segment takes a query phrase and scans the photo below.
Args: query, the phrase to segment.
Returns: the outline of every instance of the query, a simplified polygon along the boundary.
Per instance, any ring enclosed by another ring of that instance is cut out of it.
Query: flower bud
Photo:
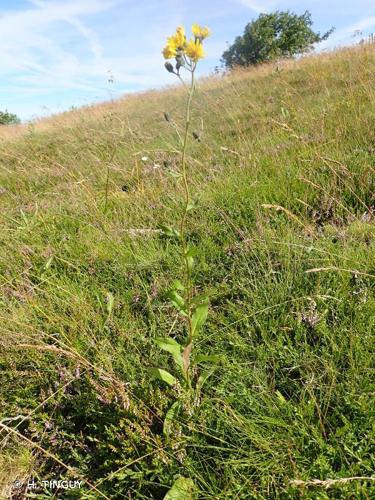
[[[172,64],[170,62],[166,62],[165,64],[165,68],[166,68],[168,72],[172,73],[174,72],[174,68]]]

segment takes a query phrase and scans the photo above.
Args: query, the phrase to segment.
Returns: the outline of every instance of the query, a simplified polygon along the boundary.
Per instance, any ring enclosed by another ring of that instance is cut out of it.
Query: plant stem
[[[192,293],[191,272],[191,268],[189,264],[189,257],[187,256],[188,248],[186,237],[186,220],[191,200],[188,175],[189,173],[186,160],[186,153],[188,141],[188,137],[190,126],[190,118],[192,98],[193,98],[195,87],[195,65],[192,69],[191,74],[191,83],[186,106],[185,125],[185,129],[183,141],[181,164],[181,168],[184,190],[184,206],[180,224],[180,234],[182,254],[184,269],[185,279],[188,333],[187,343],[185,348],[186,360],[185,368],[186,370],[186,378],[190,383],[190,377],[188,377],[189,360],[190,356],[192,340],[192,318],[191,309]]]

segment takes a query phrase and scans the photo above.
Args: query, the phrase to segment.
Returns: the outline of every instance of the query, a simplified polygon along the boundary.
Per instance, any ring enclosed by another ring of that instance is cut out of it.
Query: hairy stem
[[[185,350],[186,357],[185,362],[186,377],[189,381],[188,373],[192,340],[192,290],[191,269],[189,263],[189,257],[187,256],[188,246],[186,238],[186,223],[187,215],[191,201],[191,197],[189,185],[189,171],[186,159],[186,155],[190,125],[191,106],[195,88],[195,65],[191,72],[191,82],[186,106],[185,123],[185,129],[183,138],[183,142],[181,162],[181,168],[184,190],[184,205],[180,225],[180,232],[181,246],[185,280],[188,332],[187,344]]]

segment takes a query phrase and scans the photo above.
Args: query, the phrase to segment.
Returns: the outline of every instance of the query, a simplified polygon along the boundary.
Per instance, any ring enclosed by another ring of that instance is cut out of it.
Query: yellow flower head
[[[165,59],[171,59],[175,57],[176,57],[177,53],[176,48],[174,45],[169,42],[168,42],[166,46],[164,47],[163,52],[162,52]]]
[[[176,30],[175,34],[168,38],[168,45],[172,46],[176,49],[180,49],[181,50],[183,49],[186,43],[185,31],[183,27],[179,26]]]
[[[206,38],[211,35],[209,28],[207,27],[203,27],[197,24],[193,24],[192,27],[192,32],[195,37],[201,39],[199,40],[203,40]]]
[[[205,54],[204,53],[203,47],[201,41],[198,39],[194,39],[196,40],[191,39],[187,45],[185,51],[186,54],[192,61],[197,62],[198,60],[203,58]]]
[[[167,38],[167,44],[163,50],[163,55],[165,59],[169,59],[173,58],[177,56],[177,51],[181,52],[186,45],[186,40],[185,31],[183,27],[179,26],[176,30],[175,34]]]
[[[174,40],[175,44],[177,48],[183,48],[185,45],[186,44],[186,40],[185,31],[183,26],[179,26],[176,30],[176,32],[174,36],[172,37]]]

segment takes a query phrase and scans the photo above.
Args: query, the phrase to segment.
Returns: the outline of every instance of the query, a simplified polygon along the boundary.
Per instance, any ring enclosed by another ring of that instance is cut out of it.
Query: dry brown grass
[[[160,100],[165,100],[166,96],[172,100],[177,96],[183,94],[183,90],[177,85],[167,87],[157,90],[150,90],[125,95],[113,101],[107,101],[97,104],[89,105],[69,111],[34,120],[28,123],[11,126],[0,126],[0,140],[15,140],[29,132],[31,128],[36,131],[44,132],[62,127],[69,128],[83,121],[98,121],[110,112],[130,113],[136,110],[141,100],[156,104]],[[356,53],[372,53],[375,44],[352,46],[317,54],[311,54],[299,59],[282,60],[253,67],[243,68],[239,67],[230,72],[205,77],[200,79],[200,87],[202,92],[208,91],[213,88],[230,83],[237,83],[243,80],[252,81],[266,76],[275,71],[280,71],[309,68],[329,63],[336,64],[338,58],[354,60]]]

